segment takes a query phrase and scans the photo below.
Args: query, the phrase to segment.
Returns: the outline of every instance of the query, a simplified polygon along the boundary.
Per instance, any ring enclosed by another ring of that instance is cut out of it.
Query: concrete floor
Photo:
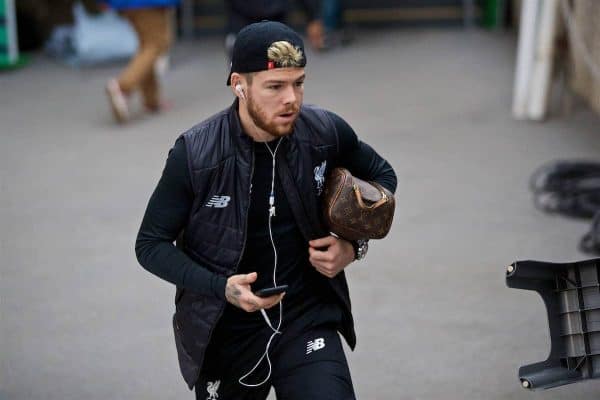
[[[504,267],[516,259],[567,261],[588,258],[577,251],[577,242],[588,226],[585,222],[544,215],[533,208],[526,184],[533,169],[552,158],[599,157],[598,117],[581,109],[568,119],[555,119],[543,124],[512,121],[510,114],[515,38],[509,35],[449,30],[369,31],[350,47],[321,55],[310,54],[305,99],[343,115],[361,136],[391,161],[399,177],[397,216],[389,238],[373,244],[367,260],[348,267],[358,335],[358,348],[348,355],[359,399],[598,399],[600,381],[590,381],[543,392],[529,393],[519,387],[518,366],[545,359],[550,348],[543,304],[537,294],[505,288]],[[175,103],[174,111],[161,117],[140,116],[136,122],[122,128],[112,123],[102,88],[106,79],[118,72],[120,66],[73,70],[36,55],[28,68],[0,75],[1,268],[0,291],[0,396],[1,400],[193,399],[180,378],[170,324],[174,288],[138,267],[133,250],[136,233],[148,199],[160,175],[170,147],[180,132],[229,104],[232,97],[224,85],[226,73],[220,40],[207,39],[175,47],[166,92]]]

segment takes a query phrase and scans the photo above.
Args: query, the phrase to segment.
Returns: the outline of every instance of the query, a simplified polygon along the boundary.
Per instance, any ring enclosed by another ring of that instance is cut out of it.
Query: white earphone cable
[[[279,320],[276,328],[274,328],[269,317],[264,309],[261,309],[260,311],[266,323],[273,332],[268,340],[265,351],[251,370],[241,377],[239,378],[238,382],[242,385],[248,387],[257,387],[267,382],[271,375],[272,369],[271,361],[269,355],[269,349],[273,339],[277,334],[281,334],[282,314],[283,314],[282,301],[279,301]],[[276,157],[277,151],[281,142],[281,138],[280,138],[273,152],[267,143],[264,143],[272,157],[272,172],[271,191],[269,197],[269,215],[268,220],[270,240],[272,245],[274,256],[273,283],[273,286],[277,286],[276,277],[278,255],[276,247],[274,242],[272,230],[272,217],[275,216],[275,198],[274,193]],[[242,382],[256,370],[264,358],[267,358],[268,368],[269,371],[267,377],[259,383],[255,384],[249,384]]]

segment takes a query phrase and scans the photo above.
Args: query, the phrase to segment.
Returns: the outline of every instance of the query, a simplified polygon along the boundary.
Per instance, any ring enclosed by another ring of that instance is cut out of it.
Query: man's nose
[[[288,85],[284,90],[284,104],[292,104],[296,102],[297,97],[296,93],[294,89],[294,85]]]

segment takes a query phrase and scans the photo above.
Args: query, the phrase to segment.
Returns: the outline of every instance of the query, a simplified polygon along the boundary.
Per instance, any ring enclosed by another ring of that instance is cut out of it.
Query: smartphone
[[[280,285],[274,287],[264,288],[257,291],[254,294],[259,297],[267,297],[285,292],[288,288],[288,285]]]

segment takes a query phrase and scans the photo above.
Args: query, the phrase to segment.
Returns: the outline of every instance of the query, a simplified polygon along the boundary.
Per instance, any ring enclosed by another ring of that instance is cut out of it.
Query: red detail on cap
[[[270,70],[275,68],[275,64],[274,61],[268,61],[267,69]]]

